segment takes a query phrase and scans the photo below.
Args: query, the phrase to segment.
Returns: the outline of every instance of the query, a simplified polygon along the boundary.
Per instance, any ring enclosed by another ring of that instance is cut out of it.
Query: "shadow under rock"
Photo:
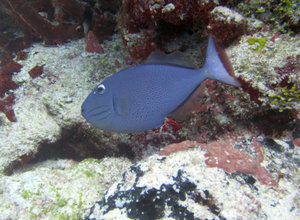
[[[77,161],[81,161],[86,158],[91,158],[100,159],[106,157],[125,157],[131,160],[135,158],[135,154],[129,145],[125,143],[120,142],[112,143],[103,141],[99,137],[86,133],[86,130],[82,129],[79,125],[74,128],[62,130],[62,139],[54,143],[49,144],[47,143],[41,145],[37,154],[31,159],[29,163],[35,163],[40,162],[51,159],[69,159]]]

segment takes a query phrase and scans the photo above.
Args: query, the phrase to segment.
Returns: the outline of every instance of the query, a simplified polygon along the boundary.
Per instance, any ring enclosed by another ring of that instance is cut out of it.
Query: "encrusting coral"
[[[14,94],[5,95],[8,91],[16,89],[18,86],[12,79],[13,73],[15,72],[19,72],[22,67],[23,66],[19,64],[12,60],[8,59],[9,60],[2,59],[1,65],[0,68],[0,112],[3,112],[10,121],[15,122],[16,118],[13,109],[13,105],[15,102],[15,98]]]
[[[113,194],[114,187],[108,189],[114,199],[126,194],[138,199],[148,198],[157,193],[157,201],[163,201],[158,197],[163,194],[165,201],[180,201],[169,207],[174,215],[185,218],[184,214],[210,218],[239,216],[242,210],[251,219],[279,216],[288,220],[295,216],[297,191],[298,160],[300,131],[299,114],[299,36],[293,19],[297,17],[294,1],[282,1],[278,4],[270,4],[278,1],[208,1],[158,0],[152,1],[124,0],[122,5],[120,0],[24,1],[0,0],[0,47],[5,52],[1,58],[0,73],[0,176],[14,179],[16,172],[23,172],[28,163],[51,159],[49,150],[59,159],[66,155],[74,161],[89,157],[97,158],[112,157],[129,158],[134,165],[122,177],[129,180],[124,187],[140,180],[150,194],[142,195],[138,184],[128,190]],[[242,84],[242,88],[235,88],[210,80],[204,82],[192,112],[188,112],[182,120],[167,119],[161,128],[137,134],[118,134],[95,129],[81,117],[80,107],[84,99],[96,85],[106,77],[120,70],[144,60],[154,49],[161,49],[168,53],[179,51],[192,60],[198,68],[203,66],[208,34],[214,34],[219,45],[225,48],[234,70],[234,75]],[[93,204],[82,205],[80,193],[61,190],[64,196],[60,197],[52,192],[58,211],[53,214],[46,210],[39,210],[42,197],[32,189],[20,188],[18,196],[29,205],[25,207],[14,201],[5,204],[16,204],[28,213],[27,207],[40,218],[54,216],[73,206],[82,214],[82,207],[87,208]],[[128,218],[126,206],[134,205],[141,204],[130,200],[119,213]],[[11,16],[7,21],[15,19],[16,23],[10,26],[1,19],[4,14]],[[0,215],[11,217],[11,210],[0,206]],[[65,201],[67,193],[74,193],[75,203]],[[142,207],[136,210],[136,218],[144,216]],[[89,170],[84,170],[82,180],[92,175]],[[275,8],[281,15],[274,15],[275,21],[269,20]],[[177,193],[176,189],[186,190],[186,200],[182,200],[184,194]],[[106,203],[109,199],[108,195],[103,207],[113,207],[114,203]],[[164,189],[170,190],[175,196],[170,199]],[[54,46],[49,47],[35,41],[43,41]],[[113,35],[117,22],[120,33]],[[264,13],[262,7],[255,8],[257,4],[265,6]],[[99,201],[91,211],[101,206]],[[97,179],[89,185],[98,185]],[[176,212],[175,207],[185,212]],[[160,216],[164,213],[158,207]],[[120,14],[116,14],[121,6]]]
[[[231,1],[221,1],[218,3],[212,0],[206,1],[195,1],[191,0],[185,1],[181,0],[167,1],[136,1],[124,0],[118,20],[118,27],[122,36],[124,44],[132,57],[139,60],[144,59],[156,48],[160,48],[165,42],[173,38],[179,33],[183,31],[189,31],[193,32],[208,25],[209,31],[215,35],[217,41],[227,45],[245,32],[246,20],[237,13],[226,7],[216,9],[217,6],[232,6]],[[229,14],[228,20],[226,20]]]
[[[0,4],[11,17],[19,24],[23,37],[14,36],[14,34],[10,32],[0,34],[0,48],[8,53],[12,52],[16,52],[21,49],[28,47],[32,42],[36,42],[38,40],[43,40],[48,44],[53,44],[62,43],[68,40],[81,38],[88,30],[92,30],[101,42],[113,33],[116,22],[114,13],[118,11],[120,4],[120,0],[110,1],[101,1],[101,4],[96,0],[87,1],[66,0],[62,1],[40,0],[35,1],[17,0],[1,0]]]
[[[175,152],[188,149],[188,148],[197,146],[207,152],[205,155],[208,159],[204,162],[210,167],[216,167],[220,168],[229,173],[231,173],[239,171],[247,175],[252,175],[256,177],[261,183],[271,186],[277,186],[278,184],[273,178],[271,174],[265,168],[260,165],[263,161],[263,157],[262,144],[258,142],[254,139],[250,141],[251,150],[255,152],[256,158],[251,157],[245,150],[239,150],[234,148],[235,145],[239,143],[238,139],[241,139],[241,137],[236,137],[233,135],[227,139],[215,141],[205,145],[190,141],[186,141],[179,143],[169,145],[160,150],[159,155],[169,155]]]

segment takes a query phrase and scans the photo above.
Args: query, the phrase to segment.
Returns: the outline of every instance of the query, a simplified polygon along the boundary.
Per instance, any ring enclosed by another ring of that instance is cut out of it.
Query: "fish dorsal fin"
[[[167,65],[178,66],[192,69],[196,69],[197,67],[188,59],[180,52],[175,52],[170,54],[166,54],[160,51],[154,51],[150,56],[146,62],[143,64],[162,65]]]

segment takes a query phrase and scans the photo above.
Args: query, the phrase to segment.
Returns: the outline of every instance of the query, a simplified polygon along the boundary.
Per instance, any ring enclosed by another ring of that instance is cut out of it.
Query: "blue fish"
[[[86,99],[82,105],[82,114],[86,120],[96,127],[104,130],[123,133],[132,133],[144,131],[159,127],[163,124],[165,119],[183,105],[204,80],[209,79],[214,79],[235,86],[240,86],[240,83],[228,73],[230,68],[226,67],[222,61],[222,58],[216,49],[213,39],[210,35],[206,57],[206,63],[202,68],[198,69],[193,68],[186,60],[177,55],[167,55],[157,54],[149,58],[147,63],[122,70],[108,77],[95,88]]]

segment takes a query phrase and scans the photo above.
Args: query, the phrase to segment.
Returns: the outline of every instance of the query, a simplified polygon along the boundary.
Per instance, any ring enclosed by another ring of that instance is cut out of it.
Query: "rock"
[[[293,183],[285,179],[280,180],[278,187],[271,187],[263,185],[249,177],[236,173],[235,175],[229,174],[220,169],[207,167],[204,162],[206,158],[201,148],[194,148],[172,154],[167,157],[163,157],[154,155],[132,166],[124,173],[121,181],[115,183],[108,189],[103,198],[94,205],[86,219],[118,219],[122,218],[141,219],[165,219],[169,218],[176,219],[258,219],[262,218],[285,219],[296,219],[297,213],[294,201],[298,198],[297,187]],[[285,197],[280,193],[285,192]]]

